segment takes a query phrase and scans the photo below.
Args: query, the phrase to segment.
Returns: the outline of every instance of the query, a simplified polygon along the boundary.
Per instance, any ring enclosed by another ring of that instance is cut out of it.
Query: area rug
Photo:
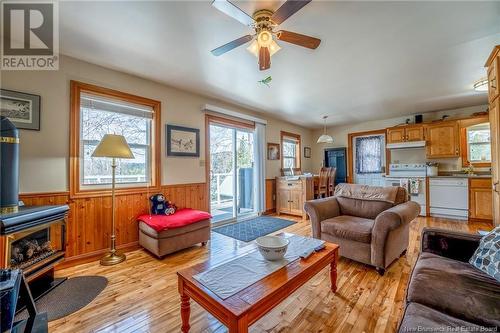
[[[68,279],[35,302],[38,312],[47,312],[48,320],[51,321],[64,317],[81,309],[90,303],[104,290],[108,283],[107,278],[100,276],[82,276]],[[29,315],[26,309],[14,317],[16,321],[28,318]]]
[[[263,216],[259,217],[211,229],[213,231],[223,235],[231,237],[241,241],[247,242],[252,241],[259,237],[269,234],[294,224],[295,222],[278,218]]]

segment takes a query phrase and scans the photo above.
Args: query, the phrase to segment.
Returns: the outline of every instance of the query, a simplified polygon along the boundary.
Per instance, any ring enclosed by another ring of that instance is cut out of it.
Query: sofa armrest
[[[309,216],[311,221],[312,231],[313,237],[319,239],[321,238],[321,221],[341,215],[340,214],[340,210],[337,199],[334,197],[329,197],[321,199],[307,201],[304,205],[304,209]]]
[[[402,204],[397,205],[380,213],[375,219],[372,230],[371,251],[371,260],[373,265],[377,267],[385,267],[385,255],[386,241],[388,236],[391,231],[401,228],[408,224],[416,218],[420,212],[420,206],[416,203],[412,201],[409,201]]]
[[[482,237],[481,235],[433,228],[424,228],[422,232],[421,243],[421,251],[435,254],[452,259],[464,262],[468,262],[479,245],[480,240]]]

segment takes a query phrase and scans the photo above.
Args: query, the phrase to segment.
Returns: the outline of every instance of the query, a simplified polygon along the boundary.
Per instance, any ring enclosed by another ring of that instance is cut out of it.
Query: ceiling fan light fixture
[[[329,116],[325,116],[323,117],[324,123],[324,133],[318,138],[317,143],[325,143],[330,144],[334,142],[334,141],[333,137],[327,134],[326,133],[326,120],[328,117]]]
[[[273,41],[273,39],[272,35],[269,31],[265,30],[262,30],[257,36],[257,41],[260,47],[269,47]]]
[[[259,51],[260,47],[256,39],[254,39],[250,45],[250,46],[247,47],[247,51],[248,51],[254,55],[254,56],[258,58],[259,56]]]
[[[272,41],[269,47],[270,55],[271,56],[272,56],[282,48],[275,42],[277,41],[272,40]]]

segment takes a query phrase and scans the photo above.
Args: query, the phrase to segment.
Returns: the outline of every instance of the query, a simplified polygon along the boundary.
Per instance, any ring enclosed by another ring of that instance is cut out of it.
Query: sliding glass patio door
[[[214,223],[223,223],[233,221],[240,217],[256,214],[255,207],[254,168],[254,130],[251,128],[245,128],[233,127],[229,124],[209,123],[210,175],[210,208]]]

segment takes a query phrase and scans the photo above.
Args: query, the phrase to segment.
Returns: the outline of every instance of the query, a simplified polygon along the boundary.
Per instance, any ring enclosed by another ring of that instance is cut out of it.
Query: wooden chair
[[[328,180],[328,196],[333,196],[334,194],[335,185],[336,173],[336,168],[331,168],[331,169]]]
[[[315,187],[314,192],[315,197],[320,198],[324,195],[324,197],[328,197],[328,186],[329,176],[331,169],[332,168],[327,167],[323,167],[320,169],[318,185]]]

